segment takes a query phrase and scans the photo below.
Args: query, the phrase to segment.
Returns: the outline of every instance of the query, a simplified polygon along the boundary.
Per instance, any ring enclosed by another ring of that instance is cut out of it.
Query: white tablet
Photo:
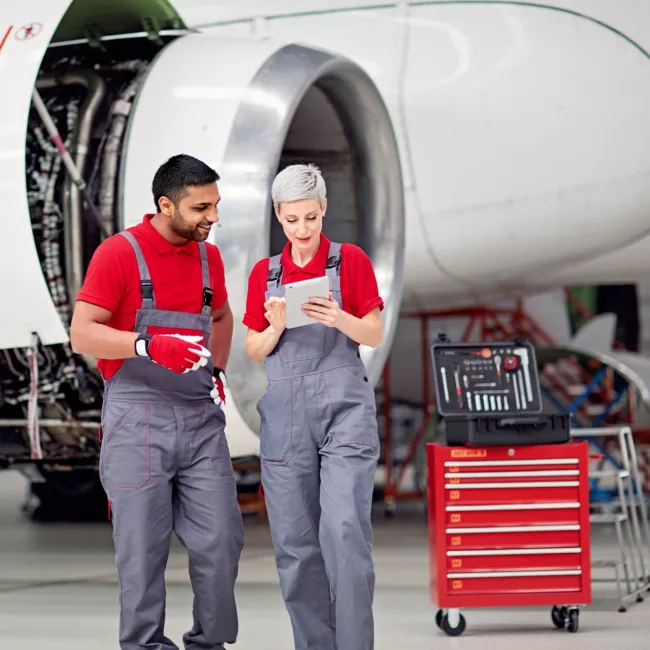
[[[328,275],[307,280],[292,283],[285,285],[286,317],[286,328],[289,329],[316,323],[316,321],[305,314],[302,310],[302,305],[307,302],[313,297],[329,298],[329,280]]]

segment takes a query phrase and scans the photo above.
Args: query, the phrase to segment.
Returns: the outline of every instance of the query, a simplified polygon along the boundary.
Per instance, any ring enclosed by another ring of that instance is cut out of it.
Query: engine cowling
[[[122,225],[127,228],[153,209],[150,182],[158,165],[170,156],[184,151],[205,161],[220,172],[221,220],[212,239],[220,248],[226,269],[230,302],[235,318],[235,330],[227,380],[232,397],[228,415],[231,435],[240,417],[255,433],[260,425],[256,404],[266,385],[263,368],[250,362],[245,352],[245,329],[241,322],[245,309],[248,276],[257,260],[281,250],[283,236],[272,210],[270,187],[276,171],[293,161],[314,161],[321,167],[328,182],[329,207],[323,230],[331,239],[359,244],[371,257],[386,306],[384,313],[385,338],[380,348],[361,350],[371,381],[377,382],[395,332],[403,282],[404,252],[404,216],[402,179],[397,146],[391,121],[379,91],[365,72],[356,64],[342,56],[318,49],[284,42],[216,38],[199,34],[180,38],[163,49],[152,64],[137,97],[125,142],[122,190]],[[209,73],[203,71],[214,61]]]

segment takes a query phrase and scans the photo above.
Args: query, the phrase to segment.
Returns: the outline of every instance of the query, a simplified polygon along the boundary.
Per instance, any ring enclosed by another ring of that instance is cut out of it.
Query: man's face
[[[170,225],[175,234],[185,239],[192,240],[199,242],[204,241],[209,237],[211,226],[219,221],[218,206],[220,195],[216,183],[207,185],[195,186],[188,186],[183,197],[179,202],[177,207],[164,197],[160,201],[161,208],[164,213],[170,216]]]
[[[283,202],[276,209],[276,215],[282,226],[285,235],[292,245],[301,251],[306,252],[312,249],[317,249],[320,242],[320,233],[322,229],[322,222],[326,211],[327,203],[326,198],[321,205],[316,199],[306,199],[298,201]]]

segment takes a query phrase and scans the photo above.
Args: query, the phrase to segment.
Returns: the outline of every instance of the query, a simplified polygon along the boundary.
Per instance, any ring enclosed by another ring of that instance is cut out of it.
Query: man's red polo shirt
[[[194,313],[200,313],[202,305],[202,277],[200,255],[197,242],[192,241],[182,246],[175,246],[164,239],[150,223],[153,214],[147,214],[140,224],[128,229],[136,239],[142,249],[151,277],[157,309]],[[135,253],[129,241],[121,235],[115,235],[101,243],[93,255],[82,287],[76,300],[94,304],[113,312],[107,325],[122,331],[134,331],[137,310],[141,308],[142,302],[139,273]],[[218,247],[207,243],[211,285],[213,292],[212,309],[218,309],[226,303],[227,295],[223,262]],[[105,360],[99,359],[98,369],[106,379],[110,379],[122,365],[123,360]],[[151,333],[166,330],[149,326],[147,330]],[[196,334],[200,332],[173,330],[182,334]]]
[[[340,283],[344,311],[360,319],[377,306],[383,309],[384,303],[378,292],[378,287],[371,260],[362,249],[353,244],[343,243],[341,249]],[[264,316],[265,311],[264,307],[266,287],[269,269],[269,258],[264,258],[257,263],[249,276],[246,312],[243,321],[244,325],[258,331],[264,330],[270,325]],[[297,266],[291,257],[291,245],[288,241],[282,252],[281,262],[283,266],[282,285],[324,275],[330,241],[321,232],[319,248],[314,258],[304,267]]]

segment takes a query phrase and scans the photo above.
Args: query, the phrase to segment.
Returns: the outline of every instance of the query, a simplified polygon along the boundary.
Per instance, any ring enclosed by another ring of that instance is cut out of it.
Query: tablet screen
[[[325,276],[285,285],[286,315],[286,328],[289,329],[317,323],[318,322],[306,315],[302,310],[302,305],[312,297],[329,298],[329,278]]]

